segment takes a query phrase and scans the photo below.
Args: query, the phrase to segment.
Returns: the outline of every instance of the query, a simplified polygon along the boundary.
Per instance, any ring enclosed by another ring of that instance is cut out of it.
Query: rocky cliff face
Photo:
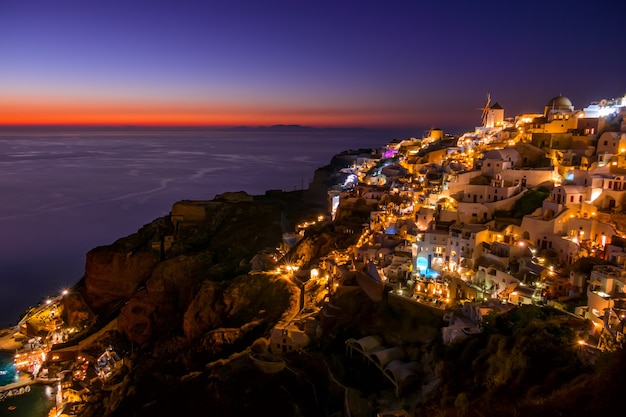
[[[241,327],[248,323],[260,320],[270,323],[276,323],[280,318],[285,310],[291,305],[292,299],[297,300],[299,295],[285,280],[270,275],[260,274],[242,276],[230,282],[221,284],[209,281],[205,281],[196,296],[187,309],[184,315],[183,326],[185,336],[192,340],[197,338],[208,330],[219,327]]]
[[[285,219],[297,219],[302,205],[299,196],[275,194],[270,196],[249,198],[237,193],[234,199],[229,194],[211,202],[177,202],[175,215],[157,219],[135,233],[108,246],[97,247],[87,254],[83,298],[97,315],[116,318],[118,333],[134,347],[134,354],[125,351],[130,366],[114,389],[100,391],[93,396],[83,415],[123,415],[138,402],[155,401],[174,381],[195,370],[201,370],[206,363],[245,349],[256,339],[265,335],[277,322],[299,307],[299,288],[276,276],[262,273],[248,274],[251,259],[262,250],[276,247],[281,241]],[[172,245],[162,244],[167,236]]]
[[[85,281],[88,299],[93,309],[98,310],[105,306],[121,299],[130,297],[145,280],[150,277],[152,270],[156,265],[158,260],[154,253],[148,252],[133,253],[133,251],[126,251],[122,248],[113,246],[109,247],[99,247],[92,250],[86,256]]]
[[[177,218],[175,225],[169,217],[161,218],[145,226],[138,232],[111,245],[95,248],[87,254],[85,273],[85,300],[97,314],[137,297],[162,309],[166,306],[178,311],[184,310],[193,298],[198,287],[204,280],[225,281],[248,270],[248,262],[255,253],[267,247],[274,247],[282,239],[281,207],[273,202],[226,201],[196,203],[205,214],[190,219]],[[173,244],[167,250],[160,244],[164,236],[172,236]],[[140,311],[128,306],[125,310]]]

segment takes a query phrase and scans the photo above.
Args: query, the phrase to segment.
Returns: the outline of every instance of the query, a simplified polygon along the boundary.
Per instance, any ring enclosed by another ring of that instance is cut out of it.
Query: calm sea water
[[[243,131],[79,131],[53,132],[0,132],[0,328],[15,322],[26,308],[76,282],[82,277],[86,252],[93,247],[108,244],[139,229],[143,225],[169,212],[173,203],[182,199],[211,199],[221,192],[242,190],[259,195],[270,189],[294,190],[307,186],[316,168],[327,164],[333,155],[347,149],[378,147],[393,139],[409,137],[412,133],[385,131],[308,129],[285,131],[252,129]]]
[[[108,244],[139,229],[142,225],[168,213],[173,203],[182,199],[210,199],[225,191],[246,191],[251,194],[261,194],[270,189],[294,190],[307,186],[316,168],[328,163],[334,154],[347,149],[378,147],[395,138],[409,137],[400,132],[352,130],[300,130],[284,131],[251,129],[243,131],[127,131],[0,132],[0,328],[15,323],[26,308],[76,282],[82,277],[86,252],[95,246]],[[54,403],[54,388],[35,384],[30,393],[0,401],[0,416],[43,417]],[[0,376],[0,385],[12,382],[17,378],[12,366],[12,352],[0,351],[0,370],[8,371]]]
[[[0,350],[0,385],[4,385],[18,381],[13,364],[13,352],[5,351]]]
[[[46,417],[48,412],[55,402],[55,391],[54,387],[42,385],[32,385],[30,392],[17,396],[10,397],[0,401],[0,417]],[[0,371],[5,371],[0,373],[0,385],[4,385],[16,381],[18,377],[13,366],[12,352],[0,351]]]

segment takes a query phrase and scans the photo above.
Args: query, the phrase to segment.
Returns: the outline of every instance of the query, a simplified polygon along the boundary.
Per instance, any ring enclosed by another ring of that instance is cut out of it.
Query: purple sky
[[[626,14],[626,1],[513,2],[495,1],[192,1],[77,1],[1,0],[0,9],[0,124],[44,123],[252,125],[290,123],[319,126],[353,126],[392,125],[470,129],[478,123],[487,92],[506,109],[506,116],[542,110],[548,99],[560,94],[570,97],[577,109],[597,100],[626,94],[626,55],[623,50],[623,19]]]

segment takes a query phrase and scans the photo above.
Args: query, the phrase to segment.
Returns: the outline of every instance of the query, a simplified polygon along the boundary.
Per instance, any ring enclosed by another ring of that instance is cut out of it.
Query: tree
[[[526,215],[533,213],[536,209],[542,206],[544,200],[549,197],[549,192],[542,190],[528,190],[525,194],[516,201],[512,209],[513,217],[517,218],[521,218]]]

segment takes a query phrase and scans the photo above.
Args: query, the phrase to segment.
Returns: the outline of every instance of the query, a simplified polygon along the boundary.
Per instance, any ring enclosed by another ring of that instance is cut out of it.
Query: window
[[[572,196],[574,195],[570,196],[570,202],[573,202],[574,200],[574,196]]]

